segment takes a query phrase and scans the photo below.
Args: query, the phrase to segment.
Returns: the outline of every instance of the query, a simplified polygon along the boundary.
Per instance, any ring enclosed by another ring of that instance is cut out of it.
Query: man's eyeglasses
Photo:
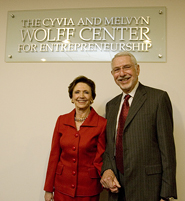
[[[121,71],[121,69],[125,71],[126,72],[130,70],[134,65],[124,65],[126,66],[119,67],[115,67],[112,71],[114,74],[122,72]]]

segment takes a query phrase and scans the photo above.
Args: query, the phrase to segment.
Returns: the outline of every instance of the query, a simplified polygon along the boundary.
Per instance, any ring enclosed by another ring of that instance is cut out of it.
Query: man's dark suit
[[[125,123],[123,137],[123,143],[124,183],[125,195],[126,201],[159,201],[161,197],[171,196],[176,198],[176,180],[175,176],[176,172],[176,168],[175,149],[173,135],[173,123],[171,102],[170,101],[167,93],[161,90],[152,88],[139,84],[134,97]],[[104,154],[104,158],[102,170],[102,174],[106,169],[112,169],[117,177],[118,177],[115,161],[115,134],[117,115],[122,95],[122,93],[107,103],[106,107],[107,129],[107,146]],[[114,201],[118,199],[117,195],[110,192],[109,201]]]

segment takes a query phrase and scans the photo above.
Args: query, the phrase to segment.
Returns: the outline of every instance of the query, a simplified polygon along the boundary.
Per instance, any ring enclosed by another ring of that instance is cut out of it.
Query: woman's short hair
[[[92,80],[87,78],[88,77],[83,76],[79,76],[73,80],[70,84],[68,88],[68,91],[70,99],[72,99],[73,92],[74,88],[77,84],[81,82],[87,84],[91,89],[93,101],[95,99],[96,95],[95,88],[95,84]]]

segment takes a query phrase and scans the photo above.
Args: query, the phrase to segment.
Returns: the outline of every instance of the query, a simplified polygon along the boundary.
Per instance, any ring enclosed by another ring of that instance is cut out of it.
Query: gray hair
[[[118,57],[126,56],[130,56],[132,62],[136,65],[137,65],[137,61],[134,55],[129,52],[125,52],[127,51],[123,52],[120,52],[116,54],[113,58],[111,62],[111,66],[112,66],[113,60]]]

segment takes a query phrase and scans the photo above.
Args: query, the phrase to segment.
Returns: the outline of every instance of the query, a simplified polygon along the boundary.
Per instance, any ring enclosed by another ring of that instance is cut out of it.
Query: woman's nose
[[[84,93],[82,91],[80,94],[80,97],[84,97]]]

